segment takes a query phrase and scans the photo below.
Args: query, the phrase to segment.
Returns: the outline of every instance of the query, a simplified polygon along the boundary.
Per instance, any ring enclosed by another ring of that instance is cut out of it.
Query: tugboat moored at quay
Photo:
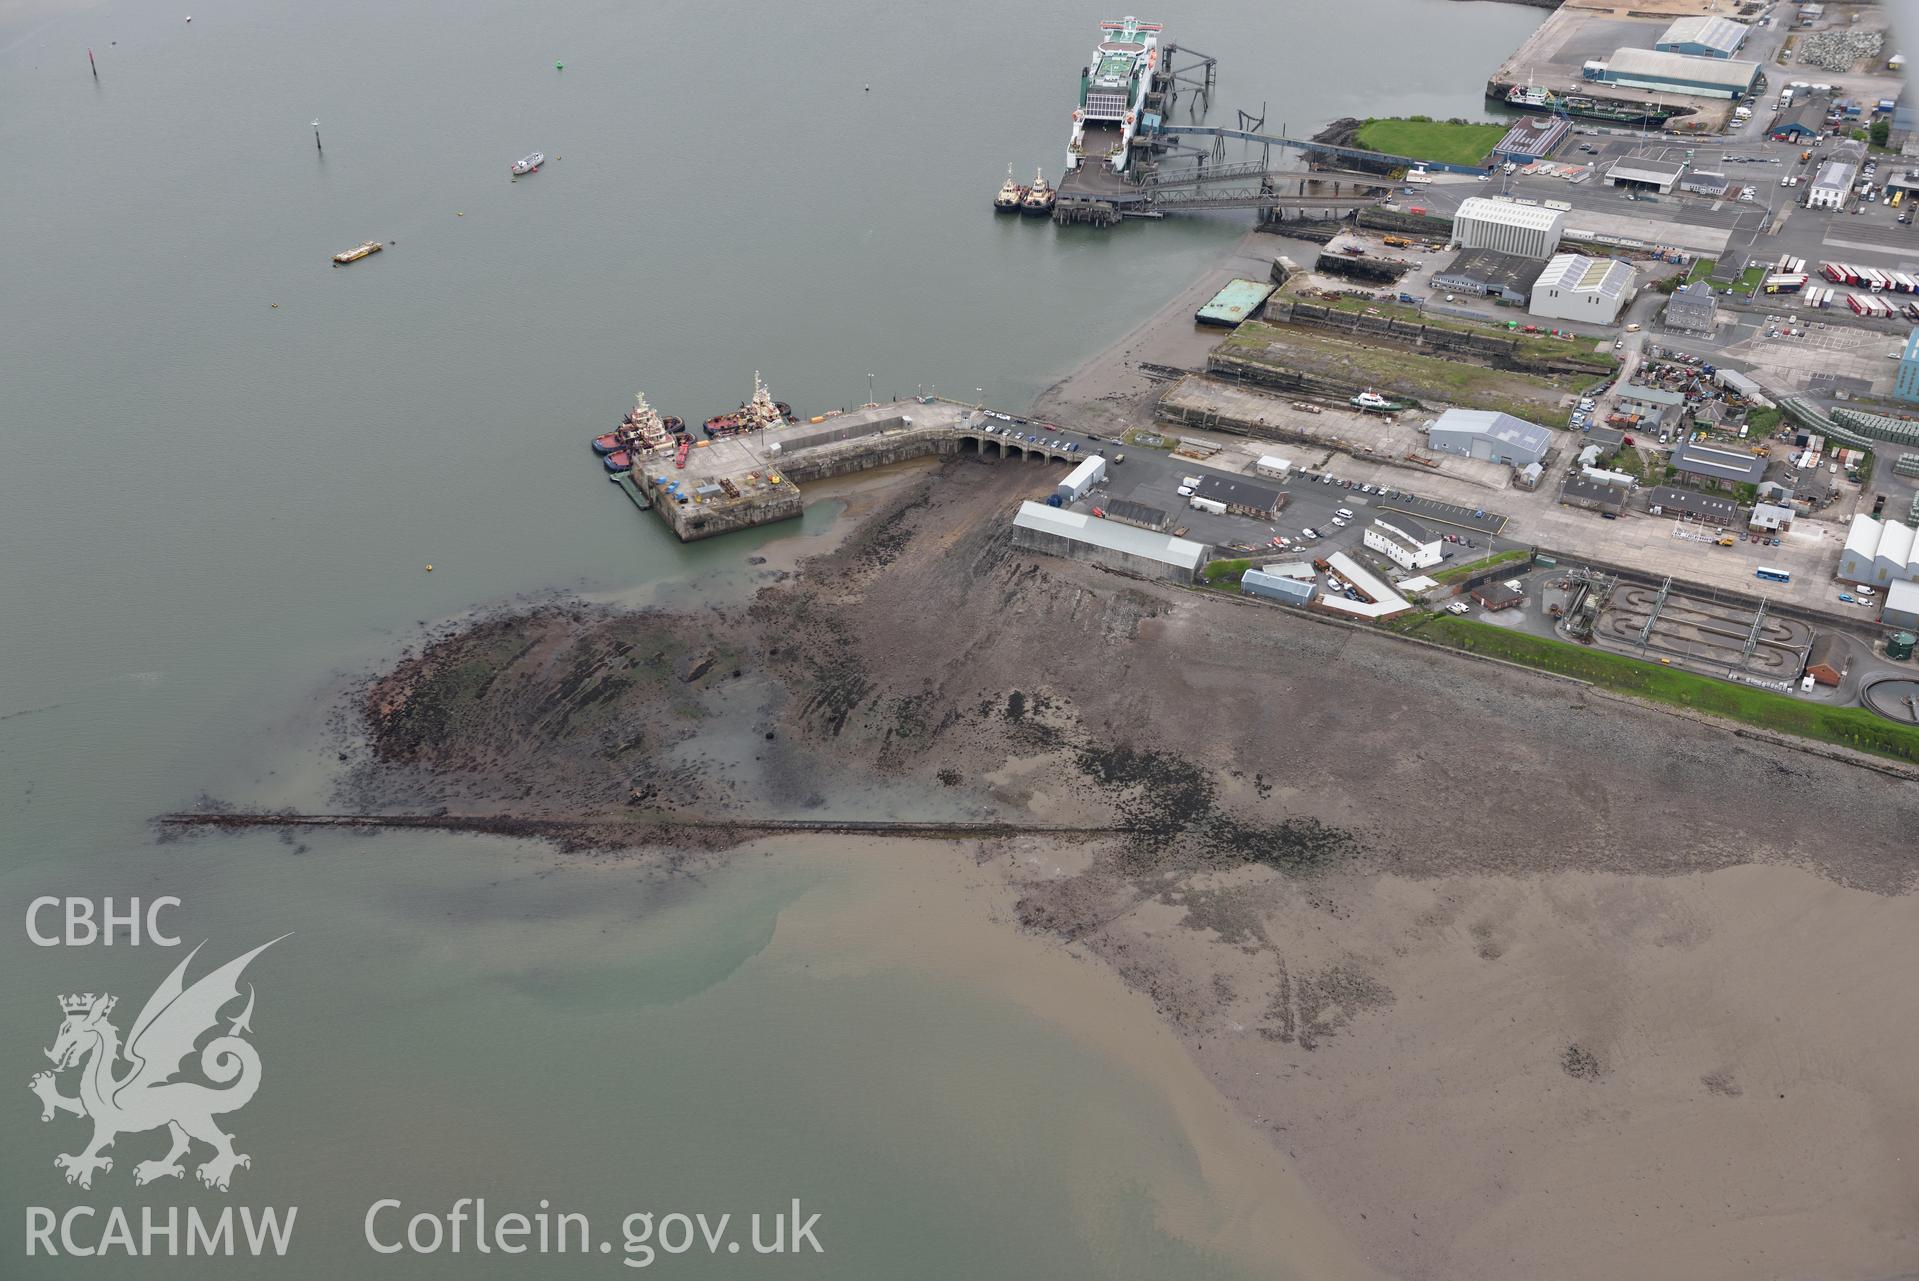
[[[1016,183],[1011,165],[1009,165],[1006,179],[994,200],[995,211],[999,213],[1019,213],[1030,189]]]
[[[1052,212],[1057,200],[1057,191],[1048,184],[1043,175],[1043,170],[1036,173],[1036,180],[1021,202],[1021,212],[1026,215],[1049,216]]]

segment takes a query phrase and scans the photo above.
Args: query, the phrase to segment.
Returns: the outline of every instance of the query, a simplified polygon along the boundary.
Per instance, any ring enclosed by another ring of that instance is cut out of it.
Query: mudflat
[[[1913,895],[1919,785],[1558,681],[1308,619],[1237,597],[1127,577],[1011,547],[1011,508],[1049,488],[1043,468],[962,458],[903,471],[831,547],[769,577],[746,601],[637,611],[568,603],[490,617],[436,635],[358,693],[342,803],[359,810],[619,821],[682,817],[977,818],[1126,827],[1098,840],[1001,839],[980,843],[973,857],[1002,880],[1014,927],[1107,966],[1154,1007],[1212,1083],[1289,1161],[1337,1229],[1386,1274],[1432,1278],[1878,1276],[1919,1266],[1910,1165],[1919,1130],[1907,1066],[1919,1050],[1919,901]]]

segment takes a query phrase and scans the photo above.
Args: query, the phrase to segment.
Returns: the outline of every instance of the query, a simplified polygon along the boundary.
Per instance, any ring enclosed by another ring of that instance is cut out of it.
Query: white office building
[[[1852,164],[1839,161],[1828,161],[1822,165],[1811,186],[1808,196],[1808,207],[1837,209],[1843,206],[1849,197],[1856,179],[1857,170]]]
[[[1552,259],[1531,290],[1529,312],[1538,317],[1612,325],[1635,291],[1636,269],[1622,260],[1593,258],[1575,254],[1559,254]]]
[[[1418,522],[1402,514],[1389,512],[1375,518],[1363,531],[1363,542],[1365,546],[1381,553],[1406,570],[1418,570],[1440,563],[1442,556],[1440,539]]]
[[[1511,201],[1480,197],[1470,197],[1462,201],[1454,218],[1452,240],[1458,247],[1491,249],[1503,253],[1542,260],[1550,258],[1556,250],[1563,230],[1564,212],[1539,206],[1521,205]]]

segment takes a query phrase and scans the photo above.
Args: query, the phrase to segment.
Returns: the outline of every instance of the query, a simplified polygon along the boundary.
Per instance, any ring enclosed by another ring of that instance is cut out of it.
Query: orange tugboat
[[[704,430],[709,437],[720,438],[781,426],[795,421],[790,406],[783,402],[773,400],[756,371],[754,394],[736,411],[711,417],[704,423]]]
[[[1026,215],[1049,216],[1052,212],[1057,199],[1057,192],[1044,180],[1043,171],[1038,171],[1035,182],[1021,202],[1021,212]]]
[[[994,208],[997,213],[1019,213],[1029,189],[1016,183],[1013,176],[1012,166],[1009,164],[1007,177],[994,200]]]

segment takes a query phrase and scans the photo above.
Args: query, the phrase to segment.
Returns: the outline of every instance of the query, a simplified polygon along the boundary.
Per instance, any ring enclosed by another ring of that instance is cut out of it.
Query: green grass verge
[[[1454,123],[1414,118],[1374,118],[1362,125],[1356,134],[1360,146],[1381,152],[1437,162],[1476,166],[1482,164],[1494,145],[1508,131],[1506,125]]]
[[[1566,392],[1583,393],[1606,376],[1595,372],[1544,375],[1488,368],[1440,356],[1430,356],[1382,346],[1371,346],[1346,337],[1302,327],[1279,328],[1260,322],[1245,322],[1220,344],[1217,352],[1290,372],[1305,369],[1357,385],[1372,387],[1382,395],[1505,412],[1542,425],[1565,428],[1571,408],[1559,402]],[[1522,394],[1520,387],[1537,392],[1537,396]]]
[[[1451,567],[1429,575],[1441,583],[1455,583],[1487,568],[1512,561],[1526,558],[1531,554],[1523,549],[1514,548],[1499,552],[1494,555]]]
[[[1707,258],[1700,258],[1695,261],[1685,278],[1687,283],[1707,279],[1716,268],[1717,264],[1715,259]]]
[[[1243,575],[1252,565],[1248,558],[1216,560],[1208,563],[1202,571],[1207,585],[1219,586],[1238,583]]]
[[[1584,680],[1606,689],[1663,704],[1711,714],[1742,723],[1919,764],[1919,729],[1898,725],[1861,708],[1830,707],[1645,662],[1601,649],[1533,636],[1503,627],[1440,614],[1411,616],[1392,625],[1398,631],[1450,647]]]
[[[1771,268],[1764,266],[1749,266],[1741,275],[1733,287],[1736,292],[1749,293],[1758,288]]]
[[[1523,331],[1525,325],[1539,323],[1529,318],[1518,318],[1519,330],[1509,330],[1504,322],[1496,324],[1482,323],[1420,310],[1417,306],[1395,302],[1375,301],[1348,295],[1334,302],[1318,298],[1304,299],[1312,305],[1329,307],[1342,312],[1363,313],[1370,309],[1385,317],[1448,332],[1476,334],[1509,338],[1516,342],[1516,355],[1523,359],[1578,365],[1606,377],[1617,371],[1621,361],[1611,353],[1594,350],[1589,339],[1568,341],[1543,334],[1527,335]]]

